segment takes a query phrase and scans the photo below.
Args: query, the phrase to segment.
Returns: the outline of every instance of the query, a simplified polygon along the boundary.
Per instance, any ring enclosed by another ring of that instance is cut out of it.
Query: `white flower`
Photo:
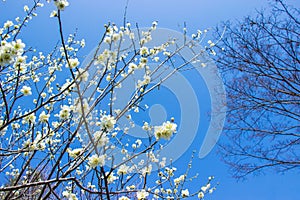
[[[151,164],[147,166],[142,169],[142,175],[145,176],[148,174],[149,176],[152,170],[152,165]]]
[[[128,73],[129,73],[139,68],[137,66],[135,63],[130,63],[128,67],[129,68]]]
[[[26,4],[24,7],[24,11],[27,12],[29,11],[29,8]]]
[[[171,54],[170,52],[166,51],[165,52],[164,50],[163,55],[168,56],[172,55]]]
[[[159,199],[158,193],[159,195],[160,191],[157,187],[154,191],[154,197],[155,199]]]
[[[41,111],[43,112],[39,115],[39,121],[42,122],[47,122],[49,120],[50,114],[46,114],[45,111]]]
[[[71,110],[69,106],[65,105],[64,104],[61,108],[60,112],[59,113],[59,117],[61,120],[65,120],[69,118],[70,116],[70,112]]]
[[[53,10],[50,15],[50,17],[57,17],[58,16],[57,11]]]
[[[76,79],[78,77],[79,80],[82,81],[86,82],[88,79],[89,75],[88,71],[83,70],[85,69],[80,68],[79,67],[78,72],[74,73],[76,74]]]
[[[153,21],[152,24],[152,26],[157,26],[158,22],[157,21]]]
[[[151,77],[148,75],[144,75],[144,82],[143,80],[144,84],[144,85],[149,84],[151,80]]]
[[[207,40],[209,41],[207,42],[210,46],[211,47],[215,46],[215,42],[214,44],[211,40]]]
[[[137,145],[137,147],[140,147],[142,143],[143,142],[139,139],[138,139],[135,141]]]
[[[142,126],[143,130],[148,131],[152,130],[151,129],[151,127],[150,127],[148,122],[144,122],[143,127]]]
[[[106,81],[108,82],[111,81],[111,75],[109,73],[106,77]]]
[[[212,49],[211,48],[210,53],[211,55],[216,56],[216,52]]]
[[[65,8],[65,7],[69,6],[69,2],[66,0],[55,0],[54,2],[58,9],[60,10],[64,10]]]
[[[69,191],[63,191],[62,196],[63,194],[63,197],[67,198],[69,200],[78,200],[78,199],[75,194],[74,194]]]
[[[210,187],[211,186],[209,182],[206,186],[201,187],[201,190],[204,192],[206,192]]]
[[[149,193],[144,190],[139,191],[137,192],[137,196],[138,200],[146,200],[146,199],[149,195]]]
[[[118,199],[119,200],[130,200],[128,197],[124,196],[123,196]]]
[[[188,189],[184,189],[186,190],[182,190],[181,195],[183,198],[188,197],[189,196],[189,192]]]
[[[106,38],[105,36],[104,42],[110,44],[111,42],[111,37],[107,36]]]
[[[85,40],[83,39],[80,41],[80,45],[82,48],[85,47]]]
[[[95,154],[96,155],[94,155],[90,157],[89,156],[88,163],[91,168],[94,168],[98,166],[104,166],[105,164],[105,157],[107,156],[103,155],[99,156]]]
[[[44,91],[42,94],[41,92],[41,97],[44,98],[46,98],[47,95]]]
[[[33,113],[31,113],[31,114],[25,117],[24,117],[22,122],[23,124],[28,123],[34,123],[36,118],[35,114]]]
[[[159,61],[159,57],[157,56],[152,59],[156,62],[158,62]]]
[[[19,55],[23,53],[24,50],[23,49],[25,48],[25,44],[23,43],[21,39],[16,39],[18,40],[14,41],[11,43],[13,48],[15,49],[13,50],[16,50]]]
[[[154,130],[154,134],[156,138],[157,139],[161,139],[161,138],[169,140],[173,134],[173,133],[177,133],[176,132],[177,125],[174,123],[167,121],[168,122],[164,122],[163,125],[159,126],[155,126],[154,128],[155,132]]]
[[[14,123],[11,125],[13,129],[17,129],[20,128],[20,124],[18,123]],[[1,127],[1,123],[0,125]]]
[[[130,167],[124,164],[120,166],[117,172],[118,175],[125,174],[127,174],[129,171]]]
[[[80,63],[77,58],[71,58],[73,59],[69,59],[69,64],[67,62],[66,67],[72,69],[78,66]],[[70,66],[68,65],[70,64]]]
[[[209,188],[209,193],[212,194],[214,192],[215,188],[211,188],[210,190]]]
[[[149,53],[149,51],[147,47],[142,47],[140,50],[140,55],[148,55]]]
[[[135,37],[134,33],[130,33],[129,36],[129,38],[133,40]]]
[[[69,192],[67,191],[63,191],[62,195],[64,196],[62,197],[68,197],[69,196]]]
[[[175,185],[177,185],[181,182],[184,181],[185,177],[186,176],[182,175],[181,176],[175,179],[174,180]]]
[[[31,88],[27,86],[23,86],[21,90],[21,93],[25,96],[27,96],[32,95]]]
[[[83,99],[82,102],[78,101],[76,102],[76,106],[75,111],[79,113],[79,114],[83,114],[84,113],[86,115],[90,109],[88,102],[88,101],[87,99]]]
[[[103,115],[100,120],[101,120],[100,124],[102,127],[103,128],[107,130],[108,130],[108,131],[113,129],[115,124],[116,124],[116,121],[114,117],[109,115]]]
[[[107,180],[108,184],[112,183],[119,178],[116,176],[114,176],[114,172],[111,172],[109,176],[108,175]],[[107,172],[106,175],[107,176],[109,172]]]
[[[146,63],[147,65],[148,59],[144,57],[143,57],[141,58],[140,59],[140,63],[143,67]]]
[[[37,134],[33,143],[31,147],[32,149],[37,150],[44,150],[46,147],[46,145],[43,139],[42,140],[42,136],[41,134]]]
[[[83,148],[77,148],[72,150],[68,149],[69,156],[73,158],[75,158],[81,154],[83,150]]]
[[[4,28],[6,28],[6,29],[12,26],[13,26],[13,22],[9,20],[4,23]]]
[[[199,200],[200,199],[204,198],[204,193],[203,192],[199,192],[198,195]]]
[[[100,131],[96,131],[94,135],[95,141],[97,145],[97,146],[102,147],[106,145],[109,141],[109,139],[106,134],[105,132]]]
[[[119,40],[120,38],[120,34],[116,33],[115,32],[112,36],[112,40],[115,42]]]
[[[45,5],[42,3],[37,3],[37,5],[36,3],[37,7],[43,7]]]
[[[159,163],[160,168],[164,168],[166,165],[166,157],[163,157],[161,161]]]

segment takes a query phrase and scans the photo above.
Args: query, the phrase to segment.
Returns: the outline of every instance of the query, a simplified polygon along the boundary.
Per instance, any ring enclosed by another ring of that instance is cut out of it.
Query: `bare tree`
[[[227,92],[227,105],[228,109],[227,122],[224,129],[224,133],[227,137],[226,141],[222,144],[220,150],[223,160],[230,165],[234,176],[240,178],[250,174],[264,172],[268,169],[275,169],[278,173],[293,169],[299,170],[300,164],[300,60],[300,26],[299,9],[288,6],[281,0],[271,3],[269,9],[259,12],[254,17],[250,16],[236,23],[223,23],[226,28],[225,35],[217,46],[217,63],[222,72]],[[216,32],[221,34],[221,30]]]

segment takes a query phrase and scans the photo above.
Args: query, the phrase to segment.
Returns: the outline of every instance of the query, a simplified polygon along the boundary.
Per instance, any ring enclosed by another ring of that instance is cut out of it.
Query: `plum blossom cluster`
[[[21,65],[23,65],[26,59],[26,57],[22,56],[22,55],[24,51],[25,45],[20,38],[18,40],[10,42],[5,41],[1,41],[0,52],[0,65],[5,65],[14,63],[15,65],[15,67],[25,67]],[[6,25],[3,27],[7,26],[11,26],[9,25]]]
[[[175,123],[168,121],[166,122],[164,122],[161,126],[157,126],[153,127],[155,128],[154,134],[156,138],[157,139],[161,139],[161,138],[169,140],[172,137],[173,133],[177,133],[176,132],[177,125]]]
[[[172,56],[182,48],[176,46],[176,40],[172,38],[157,46],[147,46],[152,39],[152,33],[157,29],[157,21],[153,22],[149,29],[138,33],[133,31],[130,22],[120,27],[114,24],[105,24],[103,38],[88,62],[83,62],[84,55],[80,55],[80,50],[85,47],[85,39],[78,40],[75,34],[65,35],[62,28],[63,10],[70,5],[67,0],[55,0],[51,2],[58,8],[50,14],[50,20],[57,20],[61,41],[48,53],[44,53],[25,45],[19,33],[26,30],[22,24],[28,23],[33,16],[37,16],[34,11],[43,6],[39,1],[33,1],[33,6],[23,6],[25,15],[22,22],[21,18],[16,19],[17,24],[11,21],[6,21],[0,31],[0,105],[2,109],[0,113],[0,180],[6,180],[0,183],[0,199],[53,199],[57,198],[68,199],[117,199],[121,200],[132,199],[177,199],[193,197],[204,198],[205,194],[212,193],[211,179],[197,191],[192,191],[185,187],[191,178],[188,171],[180,174],[174,166],[168,166],[168,158],[159,156],[165,144],[163,140],[172,140],[172,136],[176,133],[177,125],[172,118],[156,127],[145,121],[141,133],[143,137],[134,139],[129,134],[136,125],[130,114],[149,108],[142,102],[149,92],[153,91],[172,74],[163,74],[163,63],[173,63]],[[118,98],[117,91],[122,90],[122,84],[129,79],[135,79],[135,86],[129,99],[121,99],[125,105],[119,106],[116,102]],[[150,88],[150,84],[155,79],[161,81]],[[127,40],[131,42],[129,47],[121,45]],[[156,68],[149,67],[151,62],[155,64]],[[126,119],[129,124],[123,124],[122,119]],[[172,52],[170,46],[177,47]],[[182,68],[175,66],[175,71]],[[191,42],[182,45],[189,46]]]
[[[54,0],[55,5],[56,5],[58,10],[64,10],[68,5],[69,7],[69,2],[66,0]]]

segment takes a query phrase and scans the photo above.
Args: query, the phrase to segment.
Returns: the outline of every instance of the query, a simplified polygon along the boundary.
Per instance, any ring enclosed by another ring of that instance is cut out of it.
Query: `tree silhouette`
[[[230,165],[235,177],[241,178],[248,174],[263,172],[268,169],[273,169],[279,172],[295,169],[299,169],[300,165],[300,72],[300,26],[299,9],[288,6],[282,0],[278,0],[272,3],[269,9],[259,12],[253,17],[249,16],[243,20],[233,24],[228,22],[223,24],[226,28],[225,34],[217,46],[217,62],[222,74],[226,86],[227,96],[227,122],[224,129],[224,134],[228,137],[220,146],[220,150],[223,160]],[[217,28],[217,35],[222,34]]]

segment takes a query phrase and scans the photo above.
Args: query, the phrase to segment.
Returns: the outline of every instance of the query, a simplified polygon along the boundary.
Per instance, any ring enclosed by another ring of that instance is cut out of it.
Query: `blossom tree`
[[[171,38],[158,46],[152,47],[146,46],[152,39],[152,33],[156,30],[157,22],[153,22],[149,29],[133,31],[130,22],[119,27],[111,23],[104,26],[105,32],[89,59],[83,62],[78,53],[85,45],[85,41],[76,38],[75,33],[65,37],[63,30],[63,12],[69,5],[68,0],[57,0],[53,2],[57,8],[50,14],[51,20],[57,20],[61,42],[48,54],[37,51],[23,42],[20,34],[32,18],[36,17],[36,11],[45,5],[39,0],[34,0],[32,6],[24,6],[25,16],[16,18],[15,21],[6,21],[0,31],[0,101],[1,105],[0,116],[0,199],[117,199],[121,200],[132,199],[180,199],[194,196],[202,199],[208,193],[212,193],[216,187],[211,187],[212,177],[199,184],[199,190],[190,191],[186,183],[196,178],[188,173],[192,163],[188,163],[186,173],[177,174],[175,166],[164,157],[160,157],[159,153],[176,132],[177,128],[176,119],[172,118],[158,126],[154,126],[145,121],[142,135],[147,136],[147,140],[137,139],[133,141],[129,140],[128,133],[135,124],[130,115],[131,111],[137,112],[146,107],[142,103],[147,94],[156,90],[168,78],[182,70],[187,70],[191,62],[199,62],[199,66],[204,65],[199,59],[204,52],[193,52],[193,60],[182,60],[180,65],[174,64],[173,58],[185,48],[191,48],[204,38],[201,30],[190,39],[184,34],[185,40],[184,44],[178,44],[175,38]],[[122,90],[122,84],[139,72],[143,75],[135,81],[136,85],[129,100],[121,108],[116,104],[117,92]],[[119,120],[125,117],[130,123],[124,127]],[[164,63],[170,63],[170,71],[165,71]],[[150,68],[147,63],[151,61],[155,63],[155,68]],[[125,40],[130,41],[127,46],[123,45]],[[159,80],[154,84],[150,84],[154,79]]]

